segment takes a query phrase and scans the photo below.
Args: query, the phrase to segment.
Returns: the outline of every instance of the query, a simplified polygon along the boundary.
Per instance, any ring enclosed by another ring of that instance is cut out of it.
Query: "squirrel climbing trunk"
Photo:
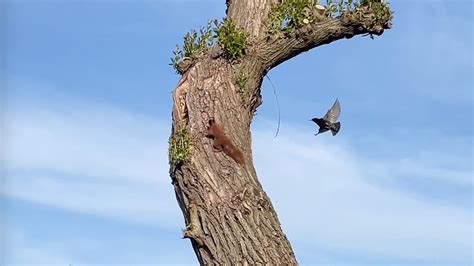
[[[219,124],[212,118],[209,122],[209,126],[205,135],[213,140],[213,147],[215,152],[222,152],[226,155],[233,159],[237,163],[242,165],[246,162],[243,154],[238,147],[233,144],[231,139],[225,134],[223,126]]]
[[[252,162],[249,123],[256,107],[251,104],[243,104],[237,86],[233,84],[234,70],[225,60],[208,58],[191,68],[181,78],[173,95],[174,102],[173,113],[173,137],[184,131],[191,143],[188,151],[189,157],[184,161],[171,165],[170,170],[177,198],[185,218],[183,237],[189,238],[201,264],[206,265],[222,264],[227,265],[257,264],[288,265],[295,265],[296,261],[291,246],[282,231],[276,214],[269,199],[258,180]],[[256,78],[248,81],[248,85],[258,86],[261,81]],[[212,79],[202,73],[213,73]]]

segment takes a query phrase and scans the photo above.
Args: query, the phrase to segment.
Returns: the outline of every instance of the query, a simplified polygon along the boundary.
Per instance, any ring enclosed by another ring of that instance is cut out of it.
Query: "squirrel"
[[[206,132],[206,137],[210,138],[214,140],[213,147],[214,151],[217,152],[223,151],[226,155],[230,157],[239,164],[243,165],[245,161],[244,160],[244,156],[242,152],[232,143],[228,136],[225,135],[222,125],[217,124],[212,118],[209,122],[209,126]]]

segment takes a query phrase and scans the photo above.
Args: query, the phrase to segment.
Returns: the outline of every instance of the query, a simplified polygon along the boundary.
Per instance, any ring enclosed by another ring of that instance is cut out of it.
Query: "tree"
[[[380,35],[391,26],[392,14],[387,4],[379,0],[341,1],[337,3],[327,0],[325,7],[314,0],[286,0],[243,1],[227,0],[226,16],[222,22],[211,22],[198,33],[193,31],[185,35],[183,48],[176,47],[172,64],[181,77],[173,93],[172,130],[169,145],[170,173],[178,202],[184,215],[186,227],[183,231],[184,237],[190,239],[200,264],[248,264],[293,265],[297,263],[290,244],[282,230],[278,219],[270,200],[259,183],[252,161],[250,124],[257,108],[261,103],[260,89],[263,78],[269,70],[281,63],[307,50],[341,39],[363,34]],[[205,136],[211,119],[223,127],[226,136],[244,155],[244,164],[239,164],[226,154],[213,150],[213,139]]]

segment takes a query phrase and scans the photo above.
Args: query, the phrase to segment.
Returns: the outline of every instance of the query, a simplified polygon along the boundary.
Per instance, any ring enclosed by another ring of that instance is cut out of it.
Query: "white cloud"
[[[163,122],[143,116],[131,114],[111,108],[90,107],[86,105],[77,105],[69,109],[54,110],[40,107],[8,112],[5,121],[6,128],[5,138],[6,142],[5,147],[6,165],[8,169],[52,170],[68,174],[93,176],[97,178],[126,179],[135,179],[141,182],[167,182],[169,178],[163,169],[167,168],[166,151],[168,136],[170,131]]]
[[[371,164],[368,170],[376,171],[379,178],[390,178],[395,179],[398,177],[404,177],[408,176],[414,179],[423,179],[419,181],[429,182],[438,181],[458,186],[471,186],[473,179],[472,173],[469,169],[471,158],[467,158],[463,156],[451,154],[447,155],[429,151],[423,151],[423,150],[413,155],[390,163],[374,162],[370,162]]]
[[[386,178],[396,178],[400,172],[429,183],[432,177],[456,176],[456,179],[440,178],[445,182],[472,188],[472,167],[448,167],[436,162],[457,161],[447,153],[444,157],[434,156],[435,152],[429,151],[406,158],[374,161],[362,158],[343,138],[326,135],[315,137],[310,133],[300,133],[296,127],[286,129],[274,140],[272,132],[258,128],[253,130],[254,150],[257,170],[264,187],[273,201],[285,230],[290,239],[311,249],[321,246],[344,253],[374,258],[384,257],[389,259],[455,263],[469,261],[471,254],[472,219],[470,211],[455,205],[421,201],[400,190],[369,181],[382,175]],[[8,171],[4,193],[8,196],[126,221],[152,223],[174,228],[182,226],[182,219],[169,178],[166,154],[169,131],[167,122],[111,108],[83,105],[74,105],[67,110],[41,106],[36,109],[11,110],[8,114],[6,160]]]
[[[75,104],[67,108],[57,109],[40,106],[9,110],[6,122],[6,140],[4,161],[7,171],[3,192],[9,196],[78,211],[136,222],[157,223],[163,226],[176,228],[182,224],[182,218],[176,201],[172,201],[174,194],[168,171],[167,153],[168,127],[165,122],[111,108]]]
[[[137,223],[156,224],[164,228],[175,228],[183,227],[183,223],[177,202],[173,200],[174,194],[172,185],[154,184],[145,184],[141,182],[113,180],[103,181],[99,179],[89,178],[85,179],[64,175],[51,176],[35,173],[24,175],[13,175],[7,176],[4,194],[8,196],[34,202],[53,206],[78,212]]]
[[[400,172],[427,184],[441,177],[443,181],[472,188],[472,168],[452,169],[429,163],[429,158],[420,159],[416,156],[409,160],[403,159],[385,161],[381,164],[373,160],[362,160],[355,151],[341,143],[341,139],[330,136],[321,136],[316,138],[311,135],[298,132],[297,128],[287,129],[275,140],[271,138],[273,132],[254,130],[256,168],[264,187],[268,191],[287,234],[291,240],[305,243],[309,245],[316,244],[328,247],[339,252],[368,257],[407,261],[451,262],[450,263],[468,262],[472,254],[472,220],[470,211],[458,206],[446,204],[438,204],[428,201],[421,201],[408,194],[382,183],[369,182],[379,177],[396,179]],[[314,252],[319,252],[315,246]]]

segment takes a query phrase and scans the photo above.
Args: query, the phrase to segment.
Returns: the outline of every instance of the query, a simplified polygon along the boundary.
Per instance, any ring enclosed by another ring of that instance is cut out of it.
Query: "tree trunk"
[[[190,240],[200,263],[206,265],[220,264],[231,265],[247,264],[292,265],[297,264],[291,245],[283,232],[271,202],[258,180],[252,161],[250,124],[257,107],[261,104],[260,87],[264,76],[271,68],[304,51],[332,41],[365,33],[379,35],[390,26],[391,15],[389,9],[383,10],[388,14],[382,19],[372,10],[372,6],[363,6],[352,12],[343,13],[336,19],[321,15],[318,20],[297,27],[290,32],[282,31],[270,35],[267,30],[265,21],[272,10],[281,1],[269,0],[258,1],[228,1],[227,17],[248,34],[246,54],[237,61],[230,61],[222,55],[222,49],[217,44],[196,59],[186,62],[186,66],[181,69],[182,75],[173,94],[173,128],[170,141],[180,135],[188,140],[188,155],[185,160],[177,161],[170,158],[170,172],[178,202],[183,212],[186,224],[183,235]],[[224,152],[216,152],[213,146],[214,139],[206,137],[211,118],[223,127],[225,134],[244,155],[244,164],[239,164]],[[246,77],[246,82],[238,85],[235,78],[243,73]]]

